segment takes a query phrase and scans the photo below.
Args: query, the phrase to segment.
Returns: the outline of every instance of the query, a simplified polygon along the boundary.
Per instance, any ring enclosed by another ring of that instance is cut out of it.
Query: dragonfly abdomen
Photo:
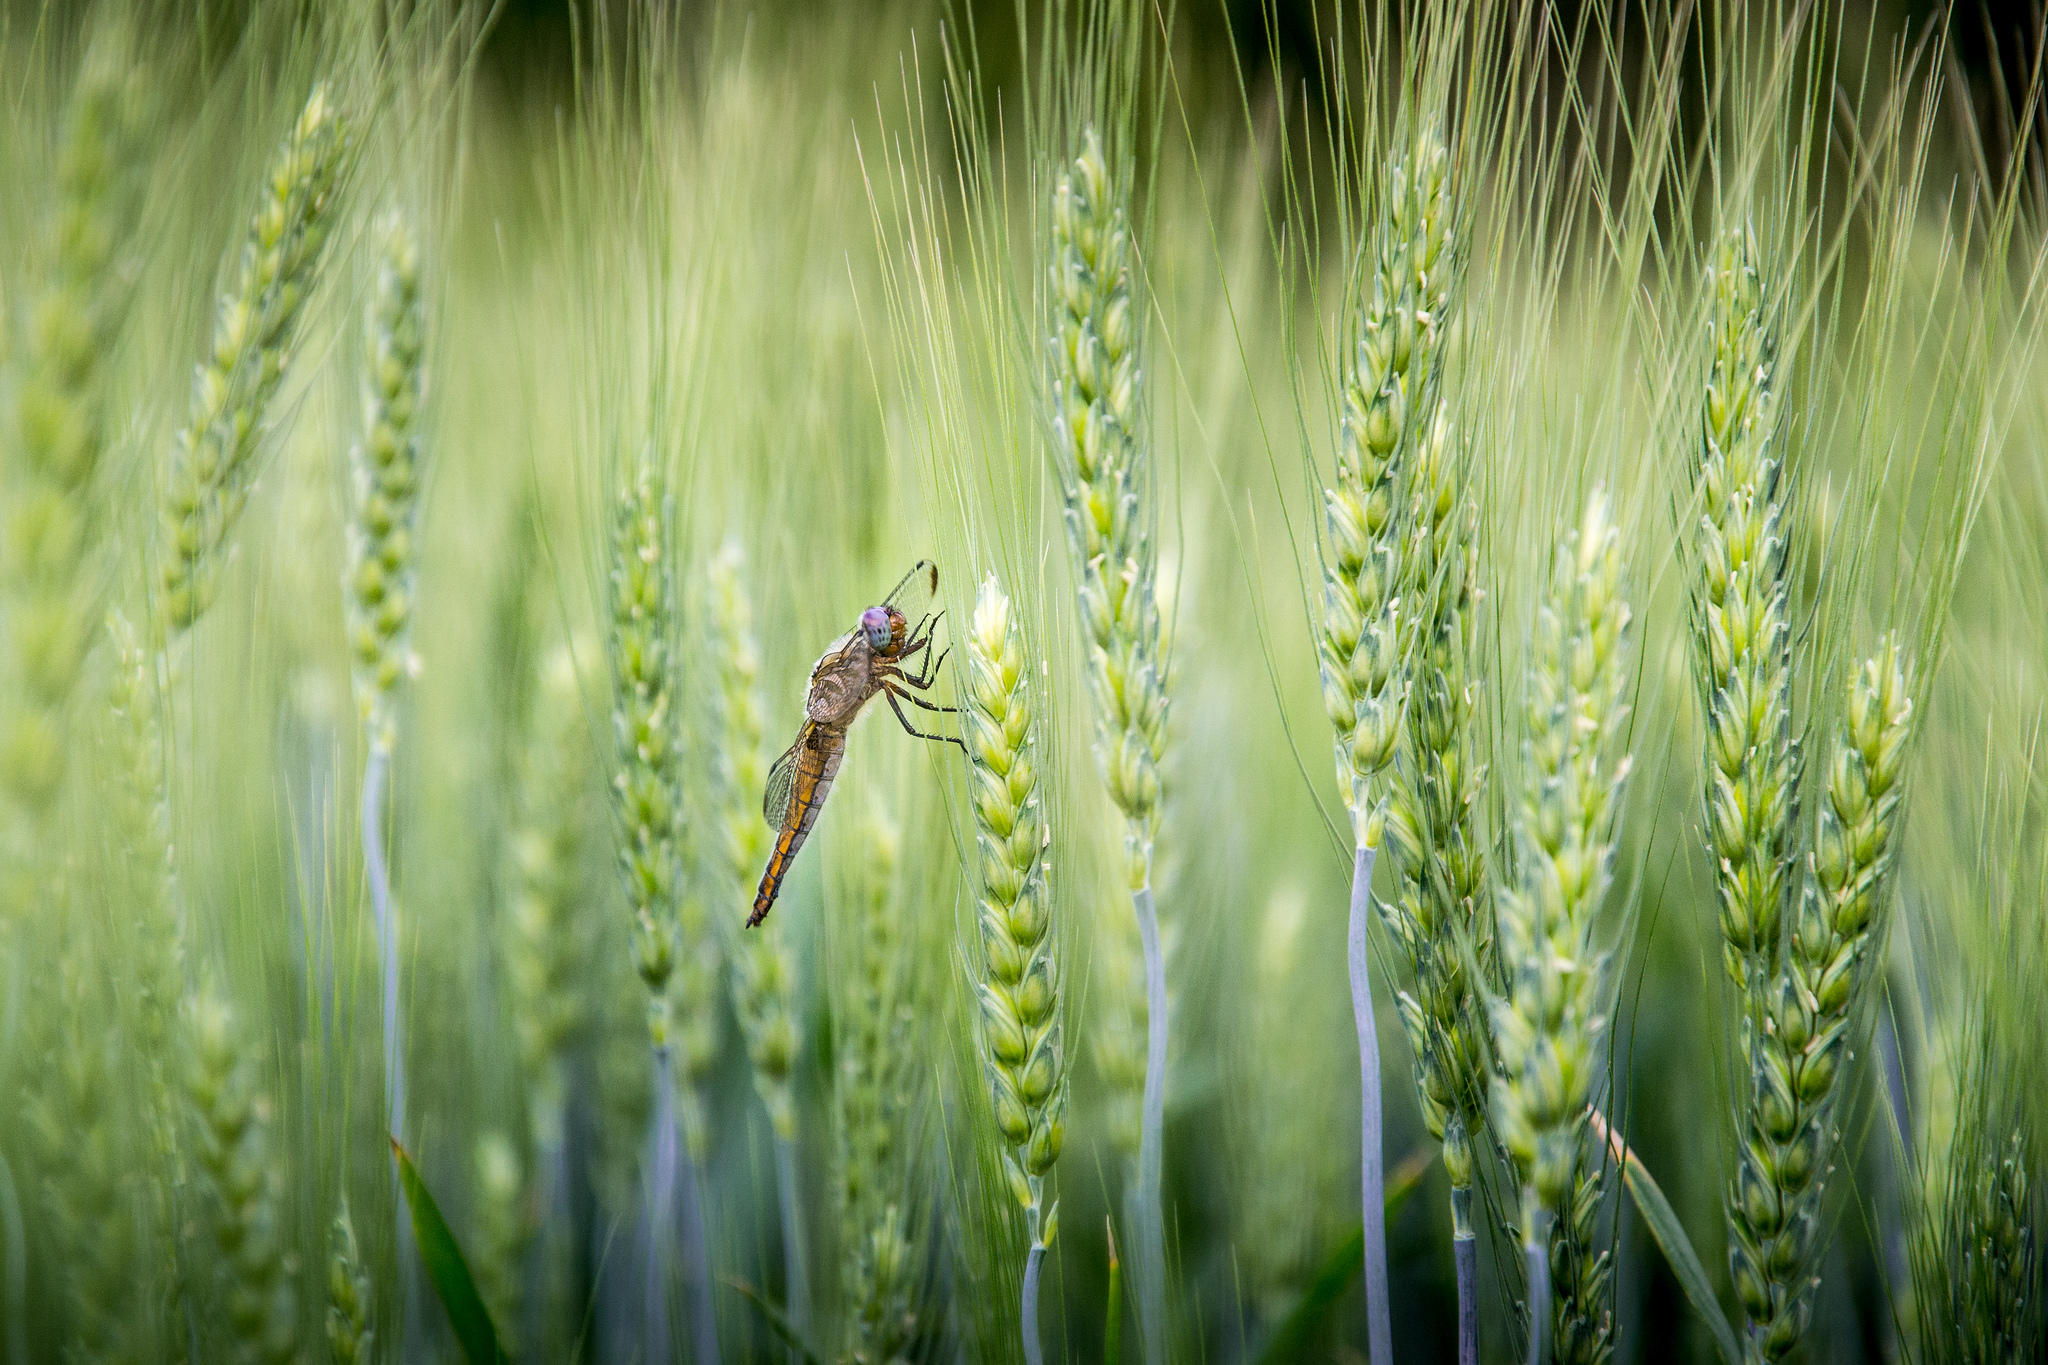
[[[844,756],[845,732],[841,728],[812,725],[807,742],[799,752],[792,791],[748,921],[749,928],[758,925],[770,911],[789,867],[815,824]]]

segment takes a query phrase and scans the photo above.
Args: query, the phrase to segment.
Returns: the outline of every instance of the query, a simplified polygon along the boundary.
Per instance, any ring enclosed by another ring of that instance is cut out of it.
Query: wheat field
[[[9,3],[0,8],[0,1360],[1098,1361],[2017,1362],[2043,1358],[2048,885],[2048,172],[2038,30],[1846,0],[1738,5],[961,3]]]

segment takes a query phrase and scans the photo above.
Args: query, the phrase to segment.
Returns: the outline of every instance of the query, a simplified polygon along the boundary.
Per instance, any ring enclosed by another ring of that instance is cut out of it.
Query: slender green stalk
[[[1137,1301],[1148,1361],[1160,1365],[1166,1350],[1165,1257],[1161,1188],[1168,1025],[1163,956],[1151,882],[1167,710],[1156,591],[1155,549],[1146,521],[1151,503],[1149,459],[1143,435],[1136,307],[1132,295],[1126,193],[1114,178],[1093,128],[1053,194],[1051,272],[1054,315],[1049,386],[1054,447],[1077,586],[1098,766],[1124,821],[1129,887],[1144,953],[1146,1066],[1135,1196]]]
[[[1370,287],[1359,303],[1355,333],[1342,348],[1338,448],[1334,482],[1324,489],[1323,596],[1318,655],[1326,711],[1333,725],[1338,783],[1352,820],[1355,852],[1347,951],[1361,1069],[1361,1163],[1368,1346],[1373,1362],[1391,1360],[1392,1344],[1385,1236],[1381,1072],[1367,944],[1372,870],[1384,827],[1385,777],[1398,749],[1408,684],[1403,662],[1408,621],[1415,613],[1403,546],[1407,519],[1399,500],[1405,467],[1436,422],[1451,289],[1457,266],[1447,202],[1448,156],[1437,133],[1426,129],[1406,154],[1389,160],[1383,213],[1375,237],[1361,245],[1358,273],[1370,272]]]
[[[1574,1226],[1577,1210],[1597,1208],[1598,1188],[1588,1182],[1585,1122],[1599,1063],[1608,1009],[1605,957],[1596,944],[1594,923],[1611,880],[1621,786],[1629,764],[1615,753],[1629,713],[1624,698],[1628,605],[1621,595],[1621,535],[1610,519],[1605,494],[1595,491],[1577,528],[1560,545],[1533,644],[1526,705],[1526,768],[1517,817],[1518,881],[1498,896],[1500,954],[1509,987],[1491,1002],[1498,1067],[1491,1086],[1495,1129],[1520,1178],[1523,1249],[1532,1270],[1529,1304],[1532,1365],[1540,1365],[1552,1313],[1552,1229]],[[1605,1257],[1558,1267],[1557,1286],[1575,1297],[1557,1305],[1559,1360],[1600,1362],[1610,1353],[1611,1316],[1604,1302]]]
[[[1815,827],[1810,874],[1777,976],[1749,1037],[1751,1068],[1738,1168],[1728,1194],[1731,1272],[1749,1325],[1744,1352],[1753,1361],[1781,1361],[1797,1346],[1807,1322],[1816,1258],[1824,1247],[1822,1194],[1840,1142],[1836,1116],[1851,1059],[1851,1032],[1878,965],[1904,795],[1904,766],[1913,728],[1909,667],[1896,640],[1887,638],[1851,682],[1842,728],[1830,755],[1825,793]]]
[[[1057,1201],[1046,1205],[1044,1183],[1063,1146],[1066,1087],[1052,900],[1047,885],[1046,849],[1051,839],[1034,755],[1038,726],[1021,633],[1010,600],[992,574],[981,585],[968,637],[966,739],[974,771],[973,794],[981,893],[977,903],[980,949],[972,956],[980,1018],[978,1036],[992,1099],[992,1111],[1011,1191],[1025,1211],[1028,1241],[1020,1324],[1025,1358],[1034,1365],[1042,1359],[1037,1320],[1038,1275],[1042,1257],[1057,1233]]]

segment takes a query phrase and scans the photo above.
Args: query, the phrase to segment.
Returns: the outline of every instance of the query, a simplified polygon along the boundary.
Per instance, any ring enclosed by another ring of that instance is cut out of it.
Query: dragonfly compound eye
[[[892,628],[888,613],[884,607],[869,607],[862,615],[860,626],[871,648],[881,649],[891,641]]]

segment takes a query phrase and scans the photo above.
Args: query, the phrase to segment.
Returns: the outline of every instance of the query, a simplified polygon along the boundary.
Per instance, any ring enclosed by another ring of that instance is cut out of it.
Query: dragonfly
[[[837,639],[813,667],[808,685],[804,720],[795,742],[776,760],[767,777],[763,816],[778,832],[746,926],[757,927],[770,912],[789,867],[815,824],[843,760],[848,730],[867,703],[878,695],[884,697],[905,731],[916,738],[967,747],[958,737],[919,730],[902,707],[906,701],[931,713],[956,714],[959,708],[939,706],[920,695],[932,687],[949,651],[932,652],[933,633],[943,613],[923,616],[914,626],[897,604],[898,596],[922,574],[928,574],[927,595],[937,593],[938,569],[932,561],[920,559],[879,604],[864,609],[854,629]]]

